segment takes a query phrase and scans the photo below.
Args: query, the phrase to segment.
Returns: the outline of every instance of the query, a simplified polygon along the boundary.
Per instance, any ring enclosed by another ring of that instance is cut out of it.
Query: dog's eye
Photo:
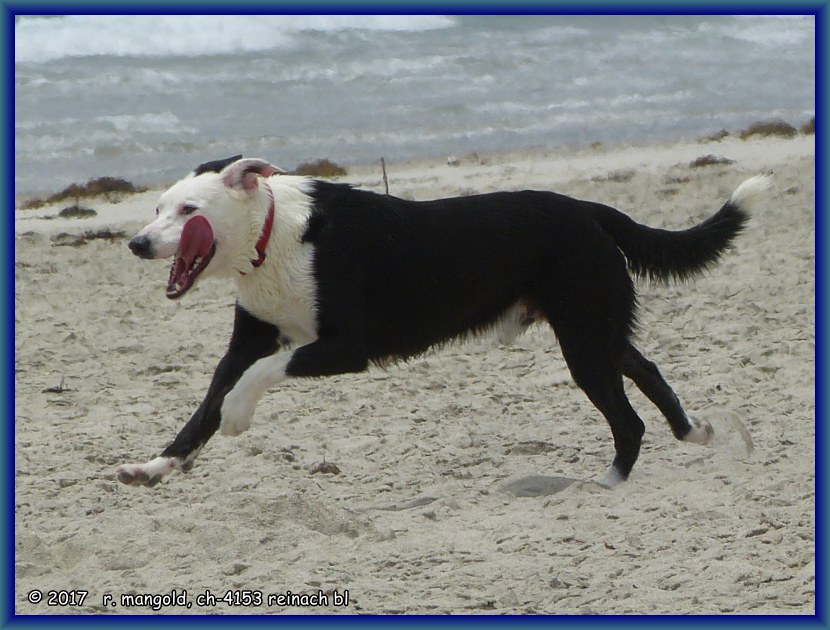
[[[188,215],[191,214],[198,209],[197,206],[191,204],[187,204],[183,206],[181,210],[182,214]]]
[[[156,207],[155,211],[155,215],[158,217],[159,216],[159,212],[160,212],[158,207]]]

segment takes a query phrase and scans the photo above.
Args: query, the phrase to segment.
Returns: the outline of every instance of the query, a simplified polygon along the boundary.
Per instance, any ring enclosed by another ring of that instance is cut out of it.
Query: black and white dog
[[[215,431],[234,436],[248,429],[257,403],[264,393],[287,377],[314,377],[364,371],[370,364],[413,357],[444,341],[493,328],[507,342],[536,320],[546,320],[554,330],[573,379],[610,423],[617,455],[603,482],[612,486],[628,478],[639,453],[645,426],[626,398],[622,377],[629,377],[662,412],[677,439],[703,444],[713,438],[710,423],[689,418],[655,365],[642,356],[631,341],[637,303],[630,273],[657,279],[685,279],[714,264],[747,222],[749,205],[769,186],[767,176],[754,177],[741,184],[717,213],[695,227],[675,232],[641,226],[614,208],[549,192],[526,191],[485,194],[423,202],[410,201],[303,177],[289,176],[264,160],[236,157],[203,164],[160,196],[156,219],[134,237],[128,247],[141,258],[174,258],[166,297],[179,298],[202,276],[230,276],[239,289],[230,347],[216,370],[204,401],[163,454],[142,465],[121,465],[116,472],[123,483],[152,486],[173,470],[187,470]]]

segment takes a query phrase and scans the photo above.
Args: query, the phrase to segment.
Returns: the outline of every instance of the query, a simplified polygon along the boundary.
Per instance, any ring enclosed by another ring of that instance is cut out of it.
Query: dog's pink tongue
[[[172,267],[168,284],[167,292],[169,297],[178,297],[190,288],[194,278],[190,273],[196,261],[204,258],[210,254],[214,241],[213,231],[208,221],[201,214],[192,218],[184,225],[180,239],[179,247]]]

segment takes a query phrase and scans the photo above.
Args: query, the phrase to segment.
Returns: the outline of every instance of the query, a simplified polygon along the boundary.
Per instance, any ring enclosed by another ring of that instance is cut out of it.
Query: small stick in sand
[[[65,377],[61,376],[60,386],[54,387],[48,387],[42,390],[42,393],[62,393],[68,391],[73,391],[65,386]]]
[[[388,182],[385,165],[385,161],[383,157],[381,157],[382,175],[383,181],[385,188],[385,193],[388,197],[389,193]]]

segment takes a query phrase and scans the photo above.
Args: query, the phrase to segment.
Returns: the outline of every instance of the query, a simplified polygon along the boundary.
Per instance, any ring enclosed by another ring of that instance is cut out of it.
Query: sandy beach
[[[717,433],[711,446],[677,443],[660,413],[632,386],[626,390],[647,426],[644,447],[630,481],[612,490],[597,485],[614,455],[610,430],[600,414],[572,382],[551,329],[539,324],[507,348],[488,338],[452,345],[402,365],[323,380],[291,380],[262,399],[250,430],[235,439],[215,435],[189,474],[173,474],[153,489],[125,487],[114,477],[117,464],[147,460],[166,447],[200,402],[230,336],[235,287],[230,282],[204,281],[179,302],[164,298],[168,261],[140,261],[127,250],[127,239],[152,218],[159,189],[112,202],[99,198],[81,200],[98,213],[94,218],[53,219],[65,204],[15,212],[15,421],[16,425],[15,610],[18,614],[674,614],[813,614],[815,610],[815,320],[814,137],[756,139],[472,155],[387,165],[390,194],[417,199],[529,188],[544,189],[611,204],[648,226],[680,229],[713,215],[740,182],[758,173],[773,172],[775,184],[722,264],[690,284],[661,286],[639,283],[641,329],[636,344],[662,371],[690,414],[710,421]],[[383,193],[380,164],[351,169],[345,180]],[[705,154],[732,162],[695,168],[690,163]],[[322,462],[335,465],[338,473],[318,471]],[[106,228],[113,238],[87,238]]]

